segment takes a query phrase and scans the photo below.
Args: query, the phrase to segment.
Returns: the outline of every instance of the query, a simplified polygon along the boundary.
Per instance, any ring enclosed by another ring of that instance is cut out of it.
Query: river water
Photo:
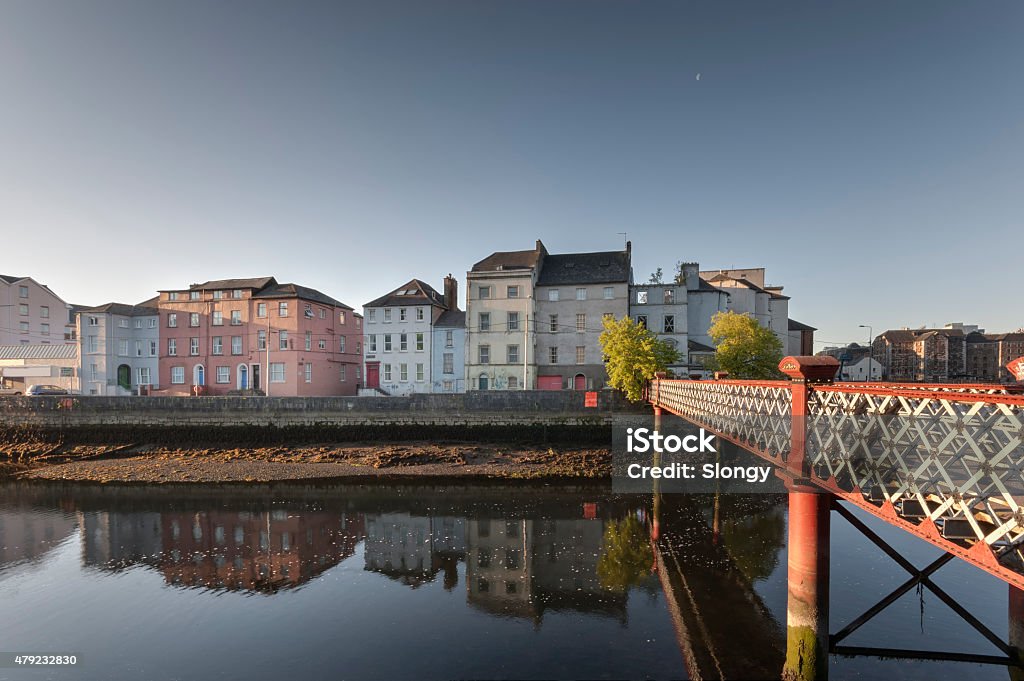
[[[786,652],[786,501],[782,496],[664,496],[658,510],[663,539],[675,548],[671,565],[652,574],[651,496],[612,494],[608,485],[518,484],[444,484],[217,486],[136,486],[0,483],[0,653],[74,653],[77,666],[32,669],[0,668],[0,679],[369,679],[688,678],[696,644],[704,667],[754,678],[777,678]],[[911,590],[843,642],[849,645],[1000,655],[998,649],[929,591]],[[831,630],[838,631],[907,578],[907,573],[834,513],[831,543]],[[893,659],[832,656],[830,678],[1005,679],[1010,671],[1003,665]],[[955,560],[936,573],[933,580],[1005,642],[1008,636],[1007,585]],[[937,549],[862,515],[879,534],[919,567],[937,557]]]

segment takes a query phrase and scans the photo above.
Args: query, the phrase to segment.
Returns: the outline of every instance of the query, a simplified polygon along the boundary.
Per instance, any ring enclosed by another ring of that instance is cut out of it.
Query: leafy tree
[[[763,327],[750,315],[728,311],[716,313],[713,317],[709,333],[716,347],[716,352],[712,368],[729,372],[730,377],[744,379],[776,379],[784,377],[777,368],[782,358],[782,343],[772,331]]]
[[[685,274],[683,268],[683,262],[678,260],[675,267],[674,284],[679,285],[685,285],[686,281],[685,278]]]
[[[678,361],[679,353],[667,342],[659,339],[645,327],[628,317],[617,320],[609,316],[603,319],[604,330],[599,338],[603,354],[606,358],[606,368],[611,386],[624,392],[631,401],[639,401],[642,397],[644,384],[658,372],[666,371],[668,366]]]
[[[661,267],[658,267],[654,273],[652,273],[648,282],[648,283],[653,284],[663,284],[663,271]]]
[[[597,566],[597,575],[603,588],[614,591],[623,592],[633,586],[639,585],[649,577],[653,563],[653,556],[648,538],[643,526],[634,516],[630,515],[618,521],[611,520],[605,528],[602,550]]]

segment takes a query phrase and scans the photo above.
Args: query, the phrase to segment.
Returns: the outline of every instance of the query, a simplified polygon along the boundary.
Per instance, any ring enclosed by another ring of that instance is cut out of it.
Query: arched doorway
[[[193,384],[199,386],[205,386],[205,367],[201,364],[199,364],[194,367],[193,374]]]
[[[120,388],[130,391],[131,389],[131,369],[129,365],[123,364],[118,366],[117,373],[117,383]]]
[[[576,374],[574,378],[574,389],[578,391],[582,391],[586,390],[587,386],[587,382],[586,378],[584,374]]]
[[[479,376],[478,389],[483,391],[488,390],[488,386],[489,382],[487,374],[482,374]]]
[[[237,371],[237,387],[241,390],[245,390],[249,388],[248,373],[248,367],[244,364],[239,364]]]

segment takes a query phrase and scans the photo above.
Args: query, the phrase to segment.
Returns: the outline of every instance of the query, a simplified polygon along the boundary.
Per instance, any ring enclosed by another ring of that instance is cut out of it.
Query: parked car
[[[29,396],[54,395],[68,395],[69,391],[58,386],[48,385],[30,385],[25,394]]]
[[[22,390],[14,388],[6,388],[0,387],[0,396],[18,396],[22,394]]]

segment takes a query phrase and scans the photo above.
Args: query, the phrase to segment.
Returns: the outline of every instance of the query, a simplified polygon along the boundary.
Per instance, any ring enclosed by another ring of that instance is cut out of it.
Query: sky
[[[357,308],[417,276],[438,288],[449,271],[465,286],[465,271],[493,251],[530,249],[539,237],[551,253],[615,250],[631,239],[635,279],[694,260],[704,269],[766,266],[768,283],[786,287],[791,317],[817,327],[818,347],[867,339],[867,331],[965,321],[999,333],[1024,326],[1022,263],[1024,228],[1024,2],[800,2],[408,1],[341,2],[4,0],[0,3],[0,273],[32,276],[72,303],[140,302],[160,290],[218,278],[269,276],[314,287]]]

